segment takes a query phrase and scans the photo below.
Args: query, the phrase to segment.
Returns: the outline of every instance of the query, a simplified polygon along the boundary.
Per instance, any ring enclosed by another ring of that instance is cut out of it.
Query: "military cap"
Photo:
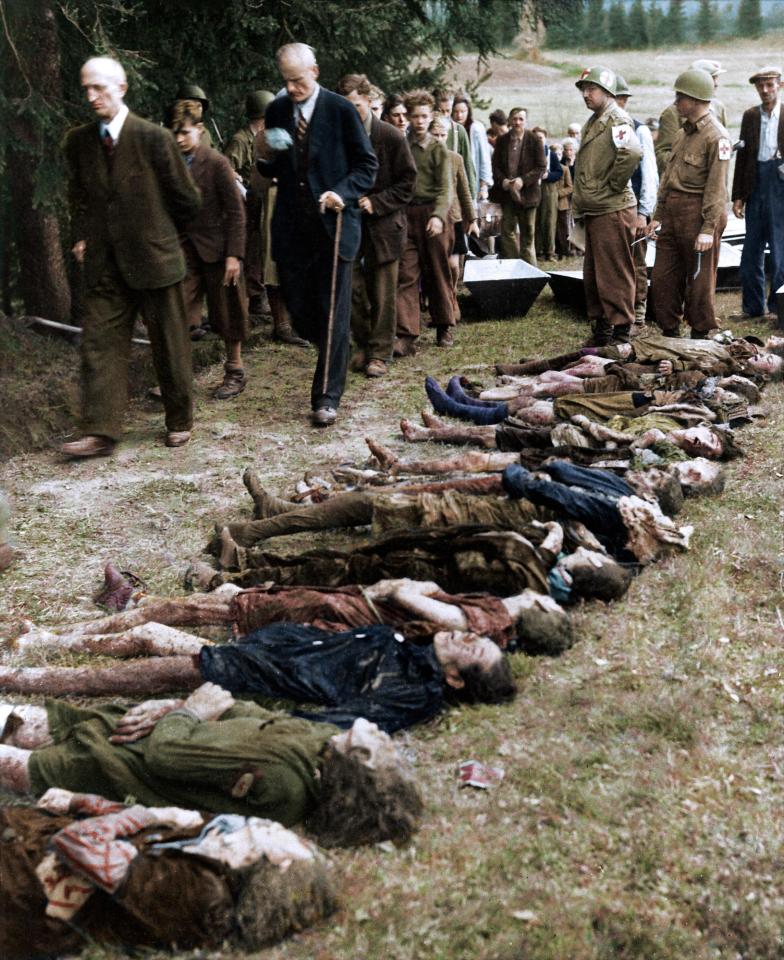
[[[774,65],[766,65],[749,78],[749,83],[753,84],[762,79],[781,79],[782,73],[781,68]]]
[[[195,84],[187,83],[183,82],[180,86],[174,100],[197,100],[201,102],[205,112],[209,109],[209,101],[206,94],[202,88]]]
[[[692,62],[690,69],[697,69],[702,70],[708,73],[714,78],[728,71],[722,68],[719,62],[711,59],[699,59]]]
[[[681,73],[675,80],[674,89],[677,92],[697,100],[709,102],[713,98],[714,92],[713,79],[709,73],[700,69],[690,69]]]
[[[630,97],[632,94],[625,79],[620,74],[616,74],[616,96],[625,96]]]
[[[272,92],[264,90],[257,90],[247,94],[245,105],[246,117],[251,120],[259,119],[264,117],[267,106],[276,98]]]
[[[599,66],[584,69],[575,84],[580,90],[584,84],[593,84],[603,89],[612,96],[616,96],[616,74],[607,67]]]

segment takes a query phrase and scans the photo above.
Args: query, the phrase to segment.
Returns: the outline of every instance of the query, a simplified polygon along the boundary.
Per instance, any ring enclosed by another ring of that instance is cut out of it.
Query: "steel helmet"
[[[632,94],[625,79],[618,73],[616,76],[616,96],[625,96],[630,97]]]
[[[700,69],[690,69],[681,73],[676,79],[674,85],[674,91],[700,101],[710,102],[714,94],[713,79],[709,73]]]
[[[196,100],[200,101],[205,112],[209,109],[209,101],[206,94],[202,88],[195,84],[187,83],[182,83],[178,89],[175,100]]]
[[[603,89],[608,93],[615,97],[617,90],[617,80],[615,72],[604,66],[598,66],[584,69],[575,84],[580,90],[584,84],[593,84]]]
[[[257,90],[248,94],[246,98],[245,107],[246,115],[248,119],[253,120],[263,118],[267,107],[275,98],[272,92],[264,90]]]

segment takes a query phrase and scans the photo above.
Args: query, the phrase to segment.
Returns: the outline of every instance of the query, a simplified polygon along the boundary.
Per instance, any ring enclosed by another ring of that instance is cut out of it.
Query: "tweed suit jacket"
[[[320,87],[308,129],[307,156],[307,171],[302,182],[298,170],[295,145],[278,153],[270,160],[258,159],[257,166],[262,176],[278,178],[278,191],[271,226],[273,259],[277,262],[294,262],[299,259],[298,232],[300,182],[309,190],[314,204],[325,191],[335,191],[344,202],[339,254],[343,260],[352,260],[356,255],[361,241],[361,222],[358,199],[372,188],[379,164],[354,106],[343,97]],[[287,95],[280,95],[268,106],[265,116],[265,129],[284,128],[296,143],[294,104]],[[336,236],[336,213],[328,210],[319,217],[330,238]]]
[[[732,200],[748,201],[753,191],[756,183],[756,166],[760,140],[761,122],[760,105],[745,110],[742,118],[739,139],[745,145],[737,150],[735,168],[732,187]],[[778,140],[779,151],[784,159],[784,106],[781,106],[779,115]]]
[[[233,169],[227,158],[211,148],[199,145],[194,152],[190,173],[202,196],[202,206],[196,217],[185,225],[183,233],[193,244],[203,262],[212,263],[221,261],[230,256],[242,259],[245,254],[245,214],[244,203],[238,187]]]
[[[185,267],[177,229],[195,216],[201,204],[200,196],[188,172],[172,135],[169,131],[129,113],[123,125],[110,166],[105,155],[97,123],[92,122],[69,131],[63,141],[68,172],[73,241],[86,241],[84,272],[88,288],[97,284],[113,258],[125,283],[132,289],[155,289],[171,285],[183,279]]]
[[[524,133],[518,157],[517,169],[513,170],[509,169],[508,154],[508,146],[511,136],[510,131],[498,138],[492,158],[493,184],[489,196],[493,202],[502,203],[511,201],[510,193],[502,189],[502,181],[519,177],[524,181],[521,193],[523,207],[536,207],[541,201],[541,178],[547,174],[547,160],[545,154],[545,148],[540,139],[527,129]]]
[[[362,228],[373,250],[375,261],[380,264],[400,259],[405,244],[407,227],[406,208],[412,197],[416,181],[417,169],[406,137],[392,125],[372,117],[370,135],[371,145],[377,157],[379,166],[375,182],[367,194],[372,200],[373,214],[362,214]]]

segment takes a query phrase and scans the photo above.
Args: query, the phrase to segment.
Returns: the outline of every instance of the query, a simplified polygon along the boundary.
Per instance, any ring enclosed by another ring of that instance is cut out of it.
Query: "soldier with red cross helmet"
[[[609,68],[598,66],[584,70],[576,84],[591,115],[581,132],[581,144],[575,167],[573,202],[575,219],[583,223],[585,231],[584,283],[588,316],[592,323],[593,334],[589,344],[599,346],[627,340],[635,315],[635,269],[631,245],[637,229],[637,201],[630,183],[630,177],[641,160],[642,152],[630,118],[615,102],[617,86],[616,74]]]
[[[679,337],[681,320],[685,318],[695,338],[704,337],[717,328],[715,313],[715,290],[721,237],[726,225],[728,200],[727,177],[732,148],[728,133],[711,111],[710,104],[714,89],[711,74],[698,69],[689,69],[678,76],[674,84],[676,108],[685,122],[675,139],[672,152],[661,177],[656,209],[648,231],[651,236],[661,227],[652,277],[651,293],[656,321],[666,335]]]

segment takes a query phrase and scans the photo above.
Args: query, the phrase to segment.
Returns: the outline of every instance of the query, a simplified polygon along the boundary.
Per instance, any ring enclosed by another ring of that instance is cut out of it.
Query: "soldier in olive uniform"
[[[679,75],[675,82],[675,104],[684,124],[676,137],[671,155],[661,179],[655,212],[647,233],[652,236],[661,223],[651,287],[656,321],[666,335],[678,336],[681,318],[685,316],[694,337],[701,337],[717,327],[715,316],[715,289],[721,237],[727,221],[727,175],[732,149],[727,132],[711,110],[713,83],[709,74],[701,70],[690,69]]]
[[[676,135],[683,125],[683,119],[678,113],[675,104],[670,104],[662,113],[659,120],[659,134],[656,140],[656,159],[658,171],[661,176],[672,151]],[[718,77],[725,72],[718,61],[703,59],[692,62],[690,69],[702,70],[708,73],[712,79],[714,92],[718,84]],[[727,127],[727,115],[725,105],[717,97],[711,96],[710,108],[722,126]]]
[[[592,345],[605,345],[614,341],[627,340],[635,315],[635,268],[631,246],[637,228],[637,201],[630,183],[630,177],[641,160],[642,152],[630,118],[615,102],[616,74],[604,66],[584,70],[576,84],[592,115],[581,131],[581,146],[576,160],[573,197],[574,219],[583,221],[585,229],[584,283],[588,316],[593,326]]]
[[[269,91],[259,90],[247,94],[245,108],[247,124],[233,135],[225,148],[224,153],[242,184],[245,191],[246,211],[246,281],[249,300],[248,308],[251,315],[261,315],[269,312],[262,277],[262,223],[264,203],[268,185],[256,172],[255,163],[257,156],[257,139],[264,136],[264,112],[275,96]]]

